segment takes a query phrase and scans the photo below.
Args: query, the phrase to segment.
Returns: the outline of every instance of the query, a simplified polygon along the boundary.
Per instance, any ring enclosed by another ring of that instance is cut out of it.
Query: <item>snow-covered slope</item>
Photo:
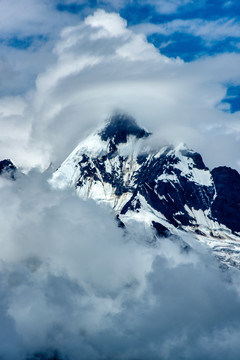
[[[146,151],[144,143],[150,133],[138,126],[134,119],[125,115],[117,114],[110,119],[104,128],[91,135],[78,145],[49,180],[53,187],[62,189],[68,187],[75,187],[78,195],[84,199],[91,198],[99,202],[108,203],[114,210],[121,226],[127,225],[131,221],[140,221],[153,228],[158,236],[166,236],[166,232],[180,235],[182,231],[192,232],[198,240],[207,244],[220,256],[223,262],[231,263],[233,256],[228,257],[230,253],[235,254],[234,263],[240,252],[240,207],[239,194],[232,194],[232,189],[228,188],[229,196],[225,189],[230,180],[234,185],[234,192],[240,190],[240,175],[234,170],[224,167],[214,169],[212,173],[205,165],[200,155],[182,144],[176,147],[168,146],[161,148],[157,151]],[[228,208],[227,219],[224,215],[224,208]]]

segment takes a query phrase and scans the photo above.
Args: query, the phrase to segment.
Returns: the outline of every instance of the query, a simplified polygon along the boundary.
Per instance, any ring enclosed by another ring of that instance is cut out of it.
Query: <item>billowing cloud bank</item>
[[[1,291],[0,310],[0,357],[4,360],[23,360],[35,353],[58,351],[64,359],[72,360],[87,359],[177,359],[224,359],[235,360],[239,355],[240,318],[239,273],[232,271],[222,272],[213,258],[199,247],[199,252],[183,252],[177,243],[169,239],[160,239],[152,245],[152,233],[134,226],[126,233],[117,227],[109,210],[102,208],[91,202],[83,202],[69,192],[51,191],[46,180],[50,175],[33,170],[26,176],[22,176],[15,182],[0,179],[1,200],[0,205],[0,287]],[[54,48],[50,65],[37,77],[36,87],[24,95],[4,97],[0,98],[0,120],[1,128],[0,151],[2,158],[11,158],[20,166],[46,168],[52,160],[57,166],[74,147],[80,139],[97,126],[115,109],[130,112],[144,127],[156,133],[152,140],[155,147],[162,143],[184,141],[205,155],[207,165],[229,164],[236,167],[239,160],[238,144],[240,132],[238,114],[224,113],[219,105],[225,94],[225,83],[240,80],[239,54],[227,54],[204,58],[187,64],[179,59],[170,59],[160,54],[141,33],[135,33],[118,14],[99,10],[77,25],[65,28]],[[187,1],[172,1],[172,9],[167,8],[167,2],[161,1],[166,13]]]
[[[0,341],[0,357],[5,360],[21,360],[35,353],[51,353],[57,349],[63,359],[77,360],[84,359],[236,359],[240,350],[239,344],[240,326],[240,299],[238,293],[239,274],[231,271],[222,272],[213,258],[203,251],[185,253],[172,239],[159,239],[152,245],[152,235],[146,230],[133,227],[127,233],[117,227],[110,212],[91,202],[83,202],[71,193],[54,191],[49,188],[46,181],[48,174],[40,174],[33,171],[14,182],[1,180],[1,261],[0,280],[1,292],[0,315],[1,320]]]
[[[155,133],[153,143],[158,146],[162,143],[176,143],[183,141],[203,154],[209,167],[223,164],[239,168],[239,112],[232,114],[224,111],[222,100],[226,94],[226,84],[240,82],[239,55],[234,53],[202,58],[190,63],[185,63],[180,59],[174,59],[161,55],[157,49],[147,41],[145,36],[128,28],[125,20],[115,13],[107,13],[103,10],[98,10],[79,24],[62,30],[60,38],[55,46],[51,60],[51,65],[37,77],[35,90],[28,93],[24,96],[1,98],[0,103],[1,125],[4,131],[1,137],[0,150],[2,157],[11,157],[18,165],[30,168],[34,166],[47,167],[52,160],[57,166],[82,138],[98,125],[116,109],[131,113],[144,126]]]

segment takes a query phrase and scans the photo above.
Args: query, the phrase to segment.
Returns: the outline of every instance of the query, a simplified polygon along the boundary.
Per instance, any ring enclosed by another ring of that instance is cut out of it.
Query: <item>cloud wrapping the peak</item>
[[[14,137],[8,146],[9,157],[16,161],[18,165],[27,167],[38,166],[45,169],[51,161],[58,166],[81,140],[98,126],[116,109],[133,115],[140,124],[153,133],[152,143],[158,147],[162,144],[184,142],[204,155],[207,165],[211,167],[223,164],[238,167],[239,157],[237,150],[239,134],[237,124],[239,115],[222,112],[221,103],[226,94],[226,84],[240,82],[239,54],[223,54],[213,57],[206,57],[187,64],[178,58],[174,59],[164,56],[148,41],[144,34],[137,32],[127,26],[126,21],[119,14],[98,10],[77,25],[64,28],[53,50],[55,60],[36,78],[36,88],[23,99],[26,103],[23,114],[14,117],[14,122],[20,129],[21,117],[27,126],[22,144],[16,152]],[[7,118],[2,114],[1,122],[7,127]],[[3,140],[1,153],[6,153],[6,144]],[[25,160],[27,152],[31,153],[31,158]]]
[[[44,137],[53,135],[50,128],[55,127],[54,139],[49,140],[52,144],[60,140],[61,146],[65,146],[66,141],[70,141],[72,136],[76,136],[76,127],[80,120],[83,131],[85,124],[95,126],[102,121],[117,107],[122,107],[122,88],[131,88],[138,76],[145,77],[144,70],[148,61],[155,69],[162,68],[167,64],[175,62],[158,53],[154,46],[148,43],[145,37],[140,34],[135,34],[130,30],[126,28],[126,23],[115,13],[108,14],[101,9],[92,16],[87,17],[84,23],[77,26],[64,29],[54,51],[58,58],[57,63],[38,76],[36,84],[36,91],[34,95],[32,110],[39,114],[34,117],[33,136],[38,136],[42,130]],[[69,137],[61,140],[56,135],[59,125],[65,129]],[[75,114],[71,114],[73,110],[79,112],[78,120]],[[70,111],[67,119],[65,111]],[[67,149],[61,148],[66,153]],[[122,84],[126,81],[126,86]]]
[[[117,108],[130,113],[142,124],[151,131],[156,132],[163,142],[174,142],[185,141],[190,146],[197,145],[197,150],[201,151],[206,148],[209,134],[207,128],[211,124],[222,130],[216,132],[217,138],[211,140],[212,145],[217,143],[224,133],[228,133],[227,127],[231,127],[230,122],[235,123],[234,117],[221,112],[217,107],[225,93],[223,84],[240,78],[238,67],[238,55],[220,55],[214,58],[204,59],[191,64],[185,64],[177,59],[170,59],[160,54],[152,44],[148,43],[144,35],[135,33],[127,27],[126,22],[117,14],[98,10],[78,26],[65,29],[55,49],[58,59],[57,64],[38,77],[35,97],[38,108],[37,113],[43,113],[42,120],[34,123],[34,131],[38,132],[39,126],[45,128],[44,135],[52,135],[50,129],[54,126],[54,139],[50,139],[51,144],[54,144],[58,153],[63,159],[74,146],[66,143],[71,139],[75,146],[80,138],[80,125],[78,137],[75,130],[80,120],[83,135],[89,132]],[[59,127],[69,137],[60,140],[62,149],[59,149],[57,133]],[[209,161],[211,166],[221,162],[213,158]],[[235,166],[238,160],[234,160],[230,165]],[[229,62],[233,63],[231,67],[225,66]],[[223,157],[232,157],[232,152]],[[69,126],[70,120],[72,131]],[[62,155],[58,152],[62,150]]]

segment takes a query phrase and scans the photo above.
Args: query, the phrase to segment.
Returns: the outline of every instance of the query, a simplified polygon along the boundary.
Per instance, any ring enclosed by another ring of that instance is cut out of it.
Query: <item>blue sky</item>
[[[146,23],[155,24],[166,24],[175,20],[190,21],[195,22],[200,20],[207,26],[209,22],[216,22],[216,27],[220,24],[224,27],[230,21],[239,26],[240,20],[240,3],[237,1],[216,0],[210,1],[165,1],[166,4],[173,3],[172,7],[161,8],[157,3],[161,4],[161,1],[128,1],[123,2],[118,5],[107,4],[103,5],[101,1],[92,1],[88,2],[91,10],[99,5],[100,7],[111,11],[118,10],[123,18],[125,18],[130,26]],[[193,33],[176,29],[169,34],[162,34],[154,33],[148,36],[148,40],[154,44],[165,55],[174,57],[178,56],[186,61],[190,61],[205,55],[212,55],[224,52],[240,52],[239,35],[235,33],[232,27],[232,31],[223,33],[222,35],[208,42],[200,36]],[[57,4],[57,9],[64,12],[68,12],[81,15],[87,10],[85,5],[72,2],[68,3],[64,2]]]

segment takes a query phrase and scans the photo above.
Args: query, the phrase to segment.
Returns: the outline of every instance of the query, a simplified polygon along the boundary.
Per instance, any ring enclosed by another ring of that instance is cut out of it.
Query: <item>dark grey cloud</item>
[[[199,247],[197,251],[183,252],[178,243],[170,239],[159,239],[154,246],[150,245],[153,233],[132,224],[125,233],[114,222],[114,216],[107,208],[101,207],[90,201],[82,201],[69,191],[52,191],[47,182],[49,174],[31,171],[28,176],[22,176],[15,182],[1,179],[1,221],[1,263],[0,276],[1,298],[0,315],[1,321],[0,342],[0,355],[3,360],[25,359],[26,354],[57,350],[70,360],[111,358],[120,359],[231,359],[235,359],[239,352],[240,310],[239,285],[240,281],[239,272],[231,270],[223,273],[213,256]],[[185,240],[193,244],[196,240],[186,237]]]

